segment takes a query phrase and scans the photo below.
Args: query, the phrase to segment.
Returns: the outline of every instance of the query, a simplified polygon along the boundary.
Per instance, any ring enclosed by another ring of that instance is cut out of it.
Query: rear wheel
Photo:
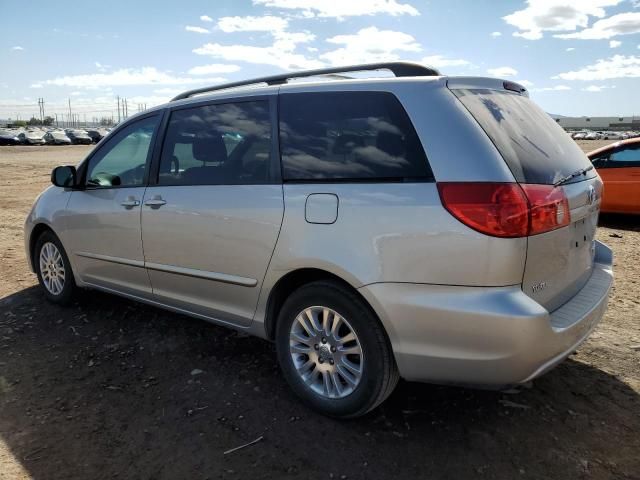
[[[71,300],[76,287],[69,261],[65,251],[59,239],[51,231],[46,231],[39,236],[34,249],[34,261],[39,282],[44,291],[46,297],[49,301],[60,304],[68,304]]]
[[[276,332],[276,343],[279,361],[285,377],[296,394],[308,405],[324,414],[336,417],[351,418],[363,415],[384,401],[393,390],[399,379],[392,352],[387,337],[378,320],[365,303],[354,293],[336,283],[321,281],[308,284],[298,289],[287,299],[280,312]]]

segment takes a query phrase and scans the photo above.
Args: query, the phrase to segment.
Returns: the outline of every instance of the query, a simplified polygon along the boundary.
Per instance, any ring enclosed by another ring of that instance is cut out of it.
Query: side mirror
[[[58,187],[69,188],[73,188],[76,184],[76,168],[72,166],[59,166],[54,168],[51,174],[51,180],[52,184]]]

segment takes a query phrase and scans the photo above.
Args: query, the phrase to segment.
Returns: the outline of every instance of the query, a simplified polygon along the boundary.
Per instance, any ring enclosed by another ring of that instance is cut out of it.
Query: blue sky
[[[26,8],[18,2],[3,2],[0,53],[0,118],[25,116],[38,112],[37,98],[44,97],[46,114],[67,112],[69,98],[74,112],[91,116],[109,115],[116,110],[116,96],[128,97],[129,113],[136,111],[138,104],[152,105],[165,102],[179,91],[199,86],[305,68],[386,60],[408,60],[431,64],[447,75],[497,76],[522,82],[530,90],[532,98],[549,112],[566,115],[640,115],[640,0],[515,0],[511,1],[471,0],[187,0],[180,2],[136,1],[76,2],[57,0]]]

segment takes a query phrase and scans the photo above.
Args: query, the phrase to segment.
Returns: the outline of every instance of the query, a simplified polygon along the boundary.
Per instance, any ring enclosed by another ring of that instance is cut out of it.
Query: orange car
[[[588,156],[604,182],[603,201],[601,207],[601,212],[640,214],[640,138],[633,138],[615,143],[590,152]]]

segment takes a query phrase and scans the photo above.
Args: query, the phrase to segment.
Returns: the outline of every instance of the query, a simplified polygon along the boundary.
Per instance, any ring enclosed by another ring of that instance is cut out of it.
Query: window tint
[[[640,148],[624,148],[626,149],[619,150],[612,153],[609,158],[609,163],[613,165],[610,166],[640,166]]]
[[[525,96],[498,90],[474,89],[455,89],[454,93],[474,117],[496,146],[518,182],[542,184],[552,184],[564,177],[578,170],[589,166],[589,161],[580,148],[551,117]]]
[[[320,92],[284,94],[280,95],[280,136],[284,180],[366,180],[370,179],[411,180],[432,180],[432,175],[424,152],[417,135],[406,113],[399,102],[392,94],[384,92]]]
[[[202,106],[174,111],[171,115],[163,146],[160,164],[159,177],[159,185],[189,185],[260,184],[268,183],[270,179],[271,135],[268,101],[251,101]]]
[[[87,186],[103,187],[120,186],[143,186],[145,173],[148,163],[151,142],[160,117],[156,115],[133,122],[118,132],[91,157],[87,170],[86,181]]]

